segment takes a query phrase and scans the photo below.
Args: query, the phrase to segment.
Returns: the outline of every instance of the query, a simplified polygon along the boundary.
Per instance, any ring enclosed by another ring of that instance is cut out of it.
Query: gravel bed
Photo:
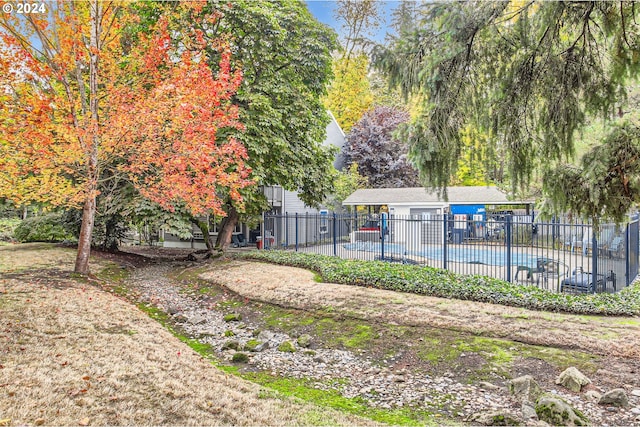
[[[207,305],[200,295],[182,290],[179,284],[168,278],[168,273],[175,268],[184,267],[184,263],[165,263],[155,264],[135,270],[129,278],[129,284],[139,292],[141,301],[150,303],[172,315],[175,321],[179,322],[186,333],[215,348],[219,360],[230,362],[235,350],[231,349],[223,350],[223,346],[230,341],[237,341],[241,349],[249,340],[257,340],[264,343],[257,352],[245,352],[249,357],[248,365],[253,369],[268,372],[279,376],[308,379],[315,388],[325,390],[336,390],[346,397],[360,397],[373,407],[389,409],[403,407],[420,408],[463,420],[475,413],[497,410],[508,410],[515,414],[521,415],[521,405],[511,397],[506,389],[488,384],[471,385],[458,382],[449,375],[434,377],[408,369],[394,370],[375,364],[366,355],[342,350],[315,348],[309,350],[298,346],[295,339],[285,334],[262,330],[258,331],[257,326],[249,323],[225,321],[222,313]],[[590,400],[583,394],[574,394],[557,389],[548,391],[564,399],[585,414],[594,425],[610,426],[617,425],[640,425],[640,390],[630,390],[629,397],[630,407],[624,409],[601,406]],[[278,351],[277,347],[286,340],[294,344],[297,351],[292,353]],[[224,336],[226,331],[232,331],[234,336]]]

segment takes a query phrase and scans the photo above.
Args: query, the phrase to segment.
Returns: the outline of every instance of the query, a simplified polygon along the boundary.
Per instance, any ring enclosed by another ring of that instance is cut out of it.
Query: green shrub
[[[0,241],[7,242],[13,240],[14,236],[14,232],[17,226],[21,224],[21,220],[16,218],[0,218]]]
[[[510,283],[503,280],[477,275],[470,276],[460,275],[441,269],[376,261],[349,260],[330,256],[282,251],[253,251],[233,254],[238,258],[246,258],[303,268],[318,272],[326,282],[363,286],[439,297],[492,303],[546,311],[604,315],[640,315],[640,285],[630,286],[615,294],[595,294],[572,295],[552,292],[528,285]]]
[[[58,213],[51,213],[41,216],[28,218],[24,220],[15,228],[14,235],[15,239],[20,242],[59,242],[73,238],[62,225],[62,214]]]

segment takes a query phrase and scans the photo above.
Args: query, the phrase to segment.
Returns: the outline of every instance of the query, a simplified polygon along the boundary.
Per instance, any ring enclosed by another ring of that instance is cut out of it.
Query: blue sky
[[[333,16],[333,12],[336,4],[334,0],[306,0],[307,6],[310,11],[319,21],[328,25],[333,28],[339,33],[340,29],[338,24]],[[387,32],[387,28],[391,20],[391,11],[401,2],[398,0],[379,0],[378,3],[380,3],[382,7],[381,14],[382,20],[381,25],[374,37],[375,41],[380,42],[384,41],[384,37]]]

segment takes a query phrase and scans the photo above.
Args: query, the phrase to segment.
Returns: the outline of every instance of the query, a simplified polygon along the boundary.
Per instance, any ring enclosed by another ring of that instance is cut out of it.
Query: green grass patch
[[[315,316],[309,313],[302,311],[286,309],[280,307],[264,304],[260,309],[263,314],[263,321],[267,327],[277,329],[289,333],[293,331],[313,324],[317,319]]]
[[[197,289],[197,293],[203,295],[212,296],[216,296],[222,293],[222,291],[219,287],[215,286],[204,286],[200,287],[196,286],[192,286],[192,287]]]
[[[219,301],[217,304],[218,307],[222,309],[234,308],[239,307],[244,305],[246,304],[241,301],[232,299],[231,300]]]
[[[125,268],[115,263],[110,262],[96,274],[97,278],[113,284],[122,283],[130,276],[130,272]]]
[[[516,358],[523,358],[540,359],[554,366],[559,370],[563,370],[570,366],[575,366],[584,373],[594,373],[597,369],[598,356],[579,351],[532,345],[500,339],[477,336],[467,336],[450,332],[446,334],[435,330],[418,342],[417,356],[421,359],[429,362],[436,366],[452,367],[463,354],[475,353],[480,356],[486,361],[486,365],[478,367],[474,372],[470,372],[469,376],[470,380],[482,380],[487,379],[496,374],[508,378],[510,370]]]
[[[615,293],[573,295],[552,292],[532,286],[524,285],[479,275],[458,275],[445,270],[429,267],[388,263],[387,262],[354,260],[322,255],[274,250],[270,251],[252,251],[235,253],[233,256],[240,259],[251,259],[304,268],[317,272],[327,282],[368,287],[454,299],[484,302],[544,311],[596,315],[640,315],[640,286],[636,284]]]
[[[385,410],[370,407],[363,398],[344,398],[337,390],[320,390],[313,387],[313,383],[309,380],[278,377],[258,372],[241,373],[240,376],[251,381],[278,392],[285,396],[295,397],[322,407],[329,407],[341,411],[365,417],[378,422],[393,425],[440,425],[446,420],[442,418],[436,418],[432,412],[407,408]],[[321,424],[327,424],[324,419]]]

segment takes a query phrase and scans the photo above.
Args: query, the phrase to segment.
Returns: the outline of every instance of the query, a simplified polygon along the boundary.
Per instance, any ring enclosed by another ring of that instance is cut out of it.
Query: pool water
[[[505,248],[485,249],[471,246],[469,247],[447,247],[447,260],[451,262],[492,265],[497,266],[505,266],[507,263],[507,254]],[[408,251],[405,245],[399,244],[384,244],[385,255],[398,255],[413,256],[436,260],[443,260],[443,248],[440,246],[424,246],[421,250],[415,251]],[[343,245],[344,249],[370,252],[381,253],[383,244],[375,242],[357,242]],[[521,266],[536,267],[539,256],[516,252],[511,254],[511,264]]]

